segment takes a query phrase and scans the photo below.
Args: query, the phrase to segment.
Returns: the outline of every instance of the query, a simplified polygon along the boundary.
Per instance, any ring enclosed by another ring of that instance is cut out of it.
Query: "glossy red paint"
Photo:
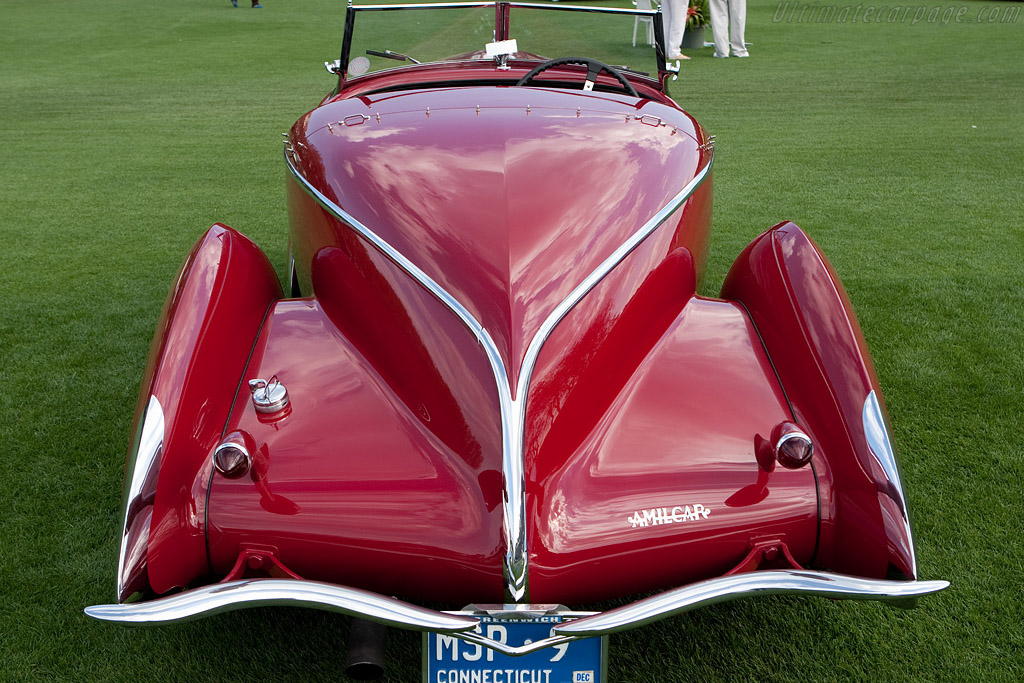
[[[705,133],[675,106],[623,96],[527,87],[475,87],[470,90],[435,88],[338,99],[305,115],[291,131],[301,173],[335,202],[419,266],[472,312],[495,340],[511,377],[516,378],[527,345],[546,316],[579,282],[680,190],[708,160],[699,148]],[[308,286],[312,260],[319,250],[351,239],[348,227],[312,216],[319,211],[303,192],[289,191],[293,227],[290,237],[300,281]],[[706,179],[702,193],[673,220],[677,244],[691,249],[702,271],[709,225],[711,183]]]
[[[806,234],[792,223],[783,223],[765,233],[749,245],[737,259],[723,285],[722,296],[744,303],[772,358],[797,418],[818,447],[812,460],[821,488],[821,538],[814,564],[841,572],[879,578],[894,574],[916,579],[902,503],[894,498],[893,485],[866,444],[862,416],[865,399],[873,389],[881,402],[881,392],[864,339],[848,298],[826,257]]]
[[[150,592],[150,588],[148,574],[148,557],[149,535],[153,509],[152,504],[144,504],[127,512],[128,532],[123,540],[126,549],[122,569],[122,582],[117,601],[122,602],[134,594]],[[151,487],[143,501],[151,501],[154,492]]]
[[[861,409],[877,381],[846,295],[818,248],[793,224],[780,225],[751,244],[735,262],[718,301],[695,296],[704,269],[712,202],[711,174],[684,205],[595,286],[556,326],[539,354],[529,386],[515,386],[527,347],[547,317],[577,285],[711,162],[705,131],[651,83],[637,82],[645,97],[511,85],[532,66],[514,61],[506,72],[484,62],[408,67],[354,80],[296,123],[288,136],[290,160],[315,188],[406,256],[470,311],[496,343],[515,397],[528,390],[524,430],[525,497],[531,601],[571,603],[608,599],[755,568],[763,561],[825,568],[864,576],[913,575],[913,559],[898,497],[864,440]],[[168,302],[154,345],[142,399],[156,395],[168,421],[156,495],[133,518],[130,586],[163,593],[205,576],[289,575],[451,604],[503,601],[502,429],[496,380],[479,341],[451,311],[350,227],[328,213],[289,177],[290,243],[304,299],[285,300],[263,252],[229,228],[214,226],[195,247]],[[816,443],[811,467],[777,468],[772,442],[795,421]],[[244,382],[276,376],[288,389],[290,404],[277,415],[256,413]],[[245,446],[252,459],[248,473],[233,479],[212,471],[212,454],[225,435]]]
[[[250,348],[270,303],[281,296],[280,285],[266,257],[251,241],[224,225],[214,225],[201,237],[187,259],[166,303],[154,340],[139,402],[143,406],[154,395],[163,407],[165,425],[162,458],[148,525],[148,545],[145,551],[147,584],[158,594],[186,584],[207,572],[205,530],[205,490],[210,468],[210,454],[220,438]]]
[[[770,364],[746,314],[735,304],[695,298],[693,266],[687,251],[679,248],[649,271],[649,266],[673,235],[657,233],[613,272],[557,328],[539,360],[527,418],[527,506],[530,525],[532,601],[588,601],[681,584],[724,573],[744,559],[753,540],[769,536],[786,542],[798,559],[809,561],[816,545],[817,499],[811,471],[762,470],[755,449],[778,422],[792,418]],[[645,526],[635,520],[646,511],[663,510],[688,516],[696,504],[711,512],[707,516]]]
[[[369,251],[354,259],[337,247],[327,247],[318,255],[312,278],[322,301],[278,302],[264,327],[244,377],[278,376],[289,389],[291,414],[277,421],[255,413],[247,396],[239,396],[227,429],[243,431],[253,443],[253,475],[236,481],[214,474],[210,498],[210,550],[215,575],[229,572],[240,554],[258,543],[271,546],[284,566],[302,576],[417,597],[461,602],[502,599],[501,472],[498,414],[487,364],[469,333],[440,304],[408,284],[389,262]],[[676,235],[666,229],[664,236],[638,252],[557,329],[575,344],[552,339],[551,354],[543,354],[528,424],[528,507],[530,519],[532,600],[584,601],[675,585],[734,567],[749,551],[752,538],[784,539],[797,557],[809,560],[814,550],[817,505],[812,472],[760,471],[755,453],[756,438],[790,415],[750,322],[735,304],[694,299],[693,261],[686,249],[674,249],[636,286],[627,285]],[[629,517],[661,507],[672,523],[632,527]],[[736,394],[748,397],[741,409],[734,405]],[[692,521],[699,504],[708,514]]]
[[[272,426],[263,424],[242,397],[227,428],[253,433],[265,472],[236,483],[216,476],[211,498],[211,559],[217,572],[227,572],[248,543],[271,542],[284,564],[304,576],[436,599],[501,599],[500,436],[493,382],[482,354],[457,319],[345,226],[330,216],[292,182],[289,186],[291,237],[300,283],[318,298],[301,309],[279,303],[264,330],[245,376],[278,375],[289,387],[294,413]],[[706,255],[712,189],[708,179],[686,204],[560,323],[538,361],[527,419],[527,498],[533,600],[587,600],[669,586],[728,570],[748,555],[752,538],[780,537],[805,561],[814,554],[817,505],[812,472],[763,471],[755,449],[777,423],[792,418],[752,326],[736,306],[692,298]],[[532,335],[558,302],[707,163],[704,131],[674,106],[645,100],[642,113],[629,98],[532,88],[482,87],[471,94],[488,104],[477,109],[463,90],[429,89],[339,98],[303,117],[290,134],[299,171],[345,210],[363,221],[471,309],[498,342],[513,378]],[[387,465],[388,478],[359,485],[359,499],[337,495],[357,483],[368,444]],[[349,399],[323,400],[330,411],[301,409],[302,397],[328,395],[334,384],[366,386]],[[629,516],[664,507],[687,523],[632,528]],[[313,470],[325,486],[312,492],[297,484]],[[290,504],[276,512],[269,503],[286,490]],[[451,376],[455,357],[471,369],[462,377]],[[307,363],[319,368],[314,377],[288,370]],[[697,542],[702,551],[680,568],[679,561]],[[477,469],[459,479],[453,463]],[[700,394],[678,395],[680,386],[700,387]],[[690,505],[710,513],[692,521]],[[734,406],[736,394],[749,397],[741,411]],[[345,448],[350,433],[364,448]],[[315,455],[330,442],[333,456]],[[449,348],[461,336],[463,349]]]
[[[324,306],[312,300],[278,301],[264,326],[245,374],[247,379],[276,374],[289,390],[291,414],[279,421],[256,413],[248,396],[240,394],[228,426],[251,435],[254,463],[250,476],[232,480],[215,473],[210,496],[210,551],[214,572],[222,576],[236,563],[237,554],[254,545],[270,545],[283,565],[304,577],[441,600],[458,600],[470,595],[501,599],[502,577],[500,425],[490,371],[472,336],[458,323],[444,325],[451,313],[421,292],[410,291],[407,309],[388,287],[386,262],[367,279],[338,248],[328,248],[322,256],[325,281],[317,283],[326,296]],[[403,380],[393,364],[403,354],[410,360],[396,367],[414,373]],[[349,297],[331,297],[332,288],[350,284]],[[364,325],[371,314],[380,326]]]

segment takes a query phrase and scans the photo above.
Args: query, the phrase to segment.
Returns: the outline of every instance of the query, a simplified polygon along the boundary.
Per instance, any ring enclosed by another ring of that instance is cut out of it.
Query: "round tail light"
[[[776,458],[781,465],[789,469],[796,469],[804,466],[810,461],[814,451],[813,441],[798,427],[792,423],[782,423],[776,427],[774,437]]]
[[[232,442],[227,442],[220,445],[214,453],[214,465],[217,471],[227,478],[238,478],[244,475],[250,470],[251,458],[247,450],[243,445]]]

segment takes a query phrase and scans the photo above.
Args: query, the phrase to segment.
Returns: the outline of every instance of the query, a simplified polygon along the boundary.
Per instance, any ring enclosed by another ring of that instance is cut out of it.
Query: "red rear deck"
[[[249,431],[255,442],[253,476],[235,480],[215,476],[209,504],[210,554],[215,573],[226,574],[242,548],[275,549],[279,560],[300,576],[425,599],[458,602],[502,601],[501,461],[496,401],[484,393],[490,377],[483,359],[453,331],[453,358],[421,350],[437,341],[407,335],[395,340],[395,349],[435,363],[403,397],[382,374],[379,350],[363,354],[314,300],[280,301],[267,318],[245,378],[278,376],[290,392],[288,417],[273,422],[255,414],[247,395],[240,395],[227,428]],[[740,306],[691,298],[605,407],[602,401],[565,410],[554,422],[573,419],[570,438],[549,427],[541,439],[527,433],[527,493],[531,600],[576,602],[677,585],[723,573],[743,558],[753,537],[786,540],[799,562],[813,557],[817,526],[817,501],[812,469],[764,471],[757,466],[754,443],[790,414],[760,342]]]

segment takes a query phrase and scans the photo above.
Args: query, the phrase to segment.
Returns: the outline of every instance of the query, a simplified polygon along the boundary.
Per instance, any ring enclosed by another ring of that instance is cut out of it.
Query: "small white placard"
[[[486,56],[491,57],[513,54],[518,51],[517,40],[515,39],[488,43],[485,47]]]

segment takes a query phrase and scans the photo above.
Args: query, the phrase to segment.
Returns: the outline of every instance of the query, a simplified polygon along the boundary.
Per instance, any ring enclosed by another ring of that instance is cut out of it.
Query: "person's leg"
[[[745,43],[745,32],[746,0],[730,0],[729,6],[730,22],[730,42],[733,56],[744,57],[749,56]]]
[[[729,13],[727,0],[709,0],[709,6],[711,22],[714,37],[715,51],[715,57],[729,57]]]
[[[688,0],[666,0],[662,6],[668,8],[670,13],[666,18],[667,50],[669,59],[689,59],[681,54],[681,45],[684,33],[687,14]]]
[[[665,59],[672,59],[674,52],[672,46],[672,15],[676,12],[673,12],[673,0],[663,0],[662,5],[662,29],[666,32],[662,38],[665,42]]]
[[[686,23],[688,18],[689,0],[682,0],[680,3],[680,14],[678,30],[678,40],[677,44],[681,47],[685,34]]]

